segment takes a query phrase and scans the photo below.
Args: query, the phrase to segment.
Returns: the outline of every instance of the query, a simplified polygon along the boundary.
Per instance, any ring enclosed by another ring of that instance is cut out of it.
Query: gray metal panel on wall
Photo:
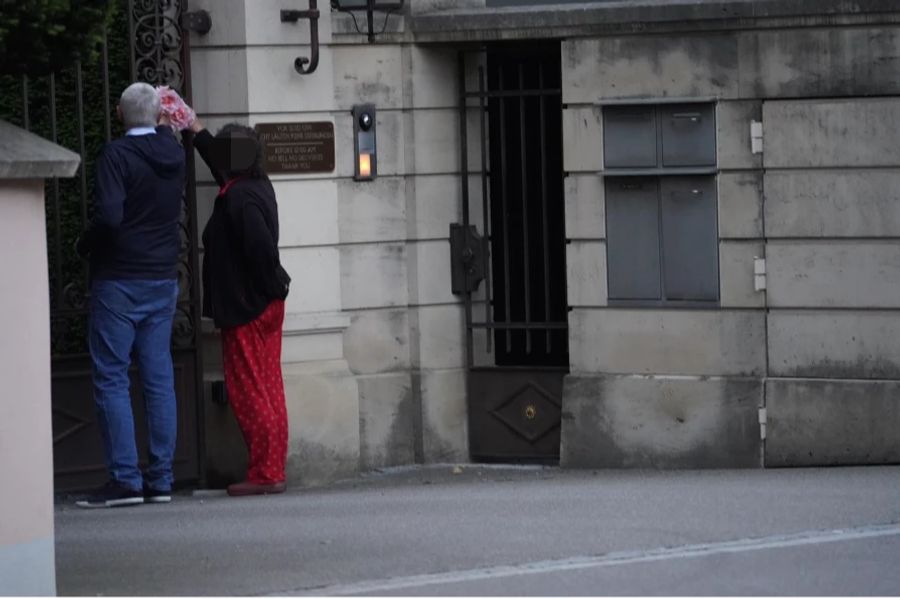
[[[659,106],[658,111],[662,141],[662,161],[664,167],[713,166],[716,164],[716,128],[713,104],[675,104]]]
[[[655,114],[655,108],[651,106],[610,106],[603,109],[604,152],[606,168],[648,168],[657,166],[657,132]]]
[[[674,177],[661,179],[661,209],[663,248],[665,259],[665,286],[666,298],[672,300],[690,300],[713,301],[718,299],[718,247],[715,178]]]
[[[608,275],[609,299],[659,299],[661,295],[660,267],[658,189],[656,180],[648,178],[612,178],[607,180],[606,199],[607,203]]]

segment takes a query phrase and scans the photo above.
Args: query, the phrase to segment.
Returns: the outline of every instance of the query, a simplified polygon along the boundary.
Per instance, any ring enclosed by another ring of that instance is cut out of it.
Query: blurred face
[[[218,170],[230,173],[246,171],[253,165],[257,155],[257,145],[253,140],[245,137],[237,136],[233,137],[215,137],[211,149],[211,161]]]

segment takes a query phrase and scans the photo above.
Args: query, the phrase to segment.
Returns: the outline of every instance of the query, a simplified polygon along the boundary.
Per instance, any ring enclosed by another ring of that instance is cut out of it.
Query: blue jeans
[[[112,479],[135,490],[140,490],[144,481],[138,462],[130,389],[129,370],[133,349],[143,386],[149,433],[149,466],[145,477],[148,486],[161,491],[170,490],[173,482],[172,465],[176,444],[177,414],[173,367],[170,345],[178,289],[177,280],[97,280],[92,283],[90,317],[89,344],[92,359],[94,395],[108,469]]]

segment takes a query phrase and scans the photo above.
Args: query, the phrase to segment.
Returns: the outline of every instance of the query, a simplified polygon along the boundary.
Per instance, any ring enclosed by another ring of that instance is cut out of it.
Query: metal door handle
[[[673,191],[670,193],[672,200],[687,200],[691,199],[695,197],[703,196],[703,191],[699,189],[695,189],[688,191]]]

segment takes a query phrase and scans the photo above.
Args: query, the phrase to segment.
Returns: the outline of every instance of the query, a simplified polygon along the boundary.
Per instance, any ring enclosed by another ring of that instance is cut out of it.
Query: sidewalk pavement
[[[306,594],[447,595],[702,595],[707,594],[900,595],[900,467],[724,471],[565,471],[553,468],[465,466],[434,466],[391,470],[323,488],[264,497],[232,498],[216,493],[176,496],[172,504],[88,511],[63,504],[56,509],[57,584],[60,595],[213,595]]]

